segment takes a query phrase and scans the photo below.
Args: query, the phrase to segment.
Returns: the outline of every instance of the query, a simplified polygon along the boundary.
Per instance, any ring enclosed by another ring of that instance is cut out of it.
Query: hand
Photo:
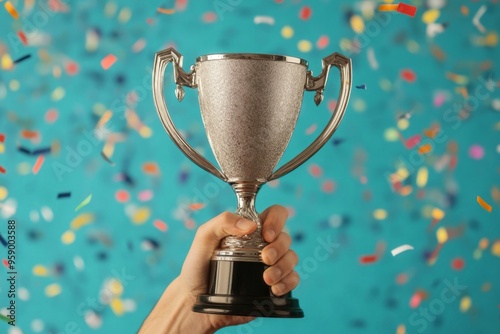
[[[141,334],[174,333],[212,333],[223,327],[247,323],[255,318],[240,316],[230,316],[196,313],[191,310],[198,295],[207,292],[207,275],[212,254],[218,247],[223,238],[230,235],[243,235],[252,233],[256,228],[256,224],[233,213],[224,212],[203,225],[198,229],[190,250],[183,265],[181,273],[167,288],[143,324],[139,332]],[[269,244],[262,250],[262,260],[269,266],[263,274],[263,279],[271,288],[274,295],[283,295],[294,289],[299,284],[299,276],[293,269],[299,260],[296,253],[290,249],[291,239],[288,234],[282,231],[288,214],[287,210],[281,206],[272,206],[263,212],[260,217],[263,224],[262,235]]]

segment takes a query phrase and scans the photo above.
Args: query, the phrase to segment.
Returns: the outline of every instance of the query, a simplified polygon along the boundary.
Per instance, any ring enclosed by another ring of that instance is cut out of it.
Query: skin
[[[217,248],[224,237],[231,235],[243,235],[252,233],[256,228],[256,224],[233,213],[224,212],[201,226],[197,232],[180,274],[166,289],[153,309],[140,328],[139,334],[161,333],[165,334],[174,333],[189,333],[198,334],[213,333],[220,328],[247,323],[255,319],[253,317],[213,315],[211,314],[196,313],[191,310],[198,294],[206,293],[207,287],[206,274],[209,269],[209,262],[213,252]],[[294,289],[298,284],[300,279],[294,268],[298,261],[296,253],[290,249],[291,237],[282,230],[289,214],[284,207],[275,205],[265,210],[260,216],[263,223],[262,235],[269,244],[262,251],[262,261],[270,266],[263,274],[264,281],[270,286],[275,295],[282,295]]]

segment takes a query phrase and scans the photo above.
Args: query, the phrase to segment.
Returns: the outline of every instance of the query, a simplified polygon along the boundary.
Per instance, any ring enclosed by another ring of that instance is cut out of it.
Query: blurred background
[[[499,52],[500,10],[499,1],[433,0],[408,2],[417,8],[416,14],[379,10],[380,1],[256,1],[234,0],[138,2],[120,1],[4,0],[0,2],[0,200],[2,265],[0,282],[1,332],[10,334],[31,333],[135,333],[169,282],[177,276],[197,227],[222,211],[236,209],[232,189],[193,165],[171,142],[158,120],[151,93],[151,71],[155,51],[174,46],[184,57],[185,71],[203,54],[237,52],[282,54],[304,58],[315,75],[321,72],[321,58],[338,51],[353,59],[354,79],[350,103],[339,129],[324,148],[296,171],[262,189],[257,202],[260,211],[273,204],[285,205],[291,212],[287,227],[300,258],[301,284],[294,292],[305,312],[305,318],[292,320],[260,319],[247,325],[223,329],[219,333],[499,333],[500,323],[500,132]],[[297,128],[281,163],[293,158],[321,132],[335,106],[339,87],[338,71],[332,69],[322,105],[315,107],[312,93],[306,92]],[[190,144],[214,162],[201,121],[196,90],[187,90],[183,103],[176,102],[170,68],[166,73],[165,97],[176,124]],[[8,326],[7,219],[16,220],[17,326]]]

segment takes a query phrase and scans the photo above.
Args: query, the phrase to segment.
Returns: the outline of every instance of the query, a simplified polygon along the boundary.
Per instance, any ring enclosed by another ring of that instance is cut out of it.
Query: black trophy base
[[[224,315],[232,315],[258,317],[293,318],[300,318],[304,317],[304,313],[300,307],[298,299],[292,298],[290,293],[280,296],[276,296],[271,292],[271,288],[263,281],[263,273],[267,266],[261,262],[254,262],[211,260],[208,293],[199,295],[197,301],[193,307],[194,312]]]

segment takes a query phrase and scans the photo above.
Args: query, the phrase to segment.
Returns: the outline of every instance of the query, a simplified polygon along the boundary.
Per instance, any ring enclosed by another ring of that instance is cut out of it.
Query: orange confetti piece
[[[146,174],[155,175],[159,175],[160,173],[160,171],[158,165],[154,162],[147,162],[143,164],[142,168],[144,173]]]
[[[153,223],[154,226],[159,230],[163,232],[166,232],[168,228],[167,224],[164,222],[158,219],[156,219]]]
[[[466,16],[469,15],[469,8],[467,6],[463,5],[462,5],[460,9],[460,10],[462,14],[462,15]]]
[[[21,133],[21,137],[25,139],[34,139],[39,137],[39,133],[37,131],[27,130],[22,130]]]
[[[19,19],[19,15],[17,11],[10,1],[7,1],[4,5],[5,8],[8,13],[15,19]]]
[[[205,204],[203,203],[193,203],[189,205],[189,209],[195,211],[197,211],[205,207]]]
[[[1,133],[0,134],[0,143],[3,143],[5,140],[5,134]]]
[[[6,173],[6,169],[2,166],[0,166],[0,173],[5,174]]]
[[[492,206],[490,205],[478,195],[477,197],[477,201],[480,206],[487,211],[490,212],[492,211]]]
[[[164,14],[173,14],[175,13],[175,9],[169,9],[161,8],[157,8],[157,12]]]
[[[431,144],[427,144],[420,146],[418,150],[419,155],[420,154],[424,154],[428,153],[432,151],[432,147]]]
[[[112,54],[109,54],[101,60],[101,65],[104,70],[108,70],[117,60],[116,56]]]
[[[379,11],[397,11],[398,7],[398,4],[380,4],[378,8]]]
[[[498,203],[500,203],[500,188],[496,186],[493,186],[491,190],[491,195],[494,201]]]
[[[98,122],[96,128],[100,128],[104,126],[111,118],[113,115],[113,113],[109,110],[107,110],[101,117]]]
[[[38,173],[42,166],[44,161],[44,157],[43,155],[39,155],[32,169],[33,174],[37,175],[36,174]]]

